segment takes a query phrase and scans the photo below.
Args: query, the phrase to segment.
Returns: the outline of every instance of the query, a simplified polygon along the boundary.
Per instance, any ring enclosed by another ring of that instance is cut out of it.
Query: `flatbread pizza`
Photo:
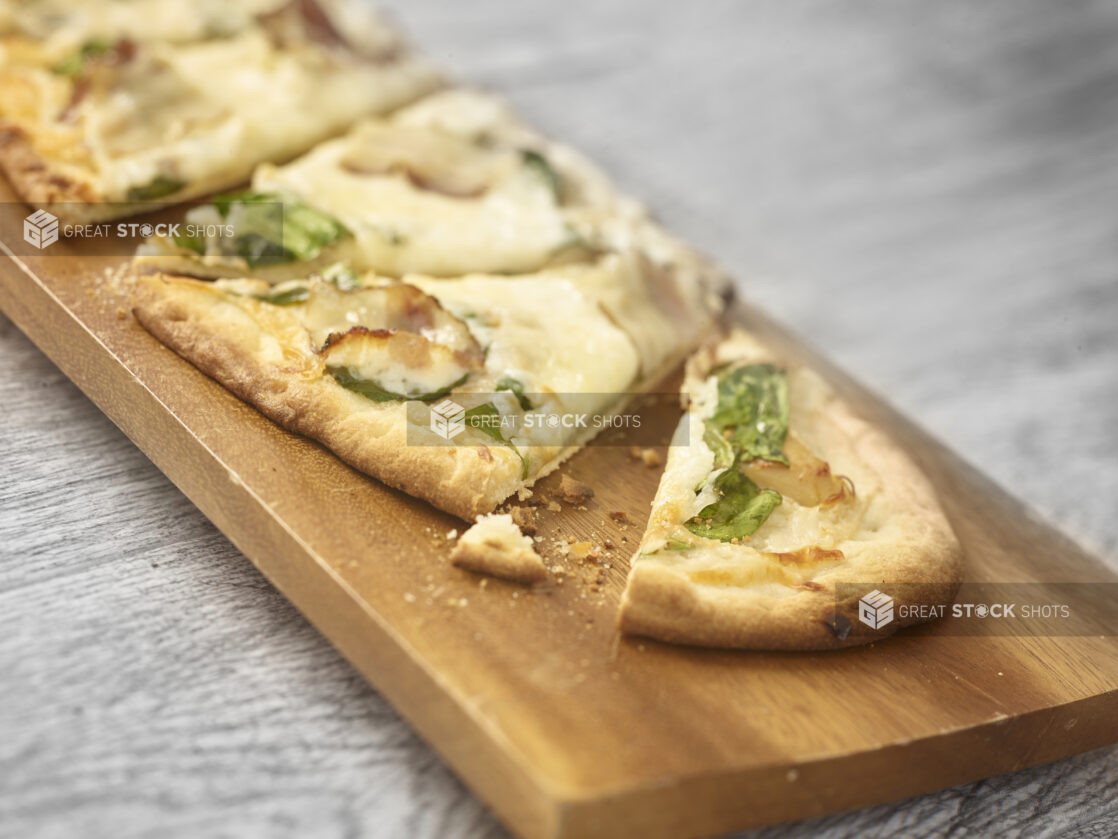
[[[746,332],[738,331],[689,360],[684,389],[691,406],[679,425],[653,505],[648,527],[633,559],[619,618],[623,631],[683,644],[764,649],[825,649],[869,641],[916,620],[919,610],[901,607],[950,602],[961,580],[961,550],[928,482],[911,460],[882,432],[858,416],[815,371],[779,358]],[[897,602],[888,630],[873,634],[851,632],[857,617],[858,590],[863,596],[888,583],[900,583],[910,602]]]
[[[182,201],[243,182],[262,161],[283,161],[346,129],[362,117],[385,112],[416,99],[442,83],[437,73],[362,5],[342,0],[227,0],[184,3],[173,0],[75,0],[20,3],[0,2],[0,166],[22,199],[73,222],[92,222],[125,215],[152,204]]]

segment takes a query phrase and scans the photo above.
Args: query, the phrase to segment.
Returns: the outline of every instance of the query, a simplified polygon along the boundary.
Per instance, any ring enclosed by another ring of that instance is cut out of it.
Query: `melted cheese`
[[[600,407],[612,403],[634,383],[641,362],[632,340],[603,313],[594,298],[581,291],[573,281],[561,275],[543,274],[531,277],[499,277],[476,275],[452,281],[413,276],[406,279],[438,299],[444,307],[466,321],[483,346],[487,347],[486,367],[494,381],[505,373],[517,376],[530,393],[554,392],[562,403],[566,394],[601,394]],[[587,400],[571,398],[565,401],[581,410],[590,404]]]
[[[373,155],[368,148],[393,133],[385,123],[368,123],[341,139],[326,144],[287,167],[261,167],[253,181],[255,189],[295,196],[339,219],[355,236],[352,260],[355,266],[397,276],[410,272],[444,276],[483,272],[518,273],[536,270],[550,261],[573,235],[547,181],[521,160],[518,150],[478,148],[471,139],[442,134],[435,129],[399,128],[400,141],[414,145],[429,132],[424,144],[439,151],[442,161],[451,157],[494,173],[473,197],[460,197],[420,186],[400,171],[383,171],[385,154]],[[359,171],[361,159],[371,159],[369,172]]]

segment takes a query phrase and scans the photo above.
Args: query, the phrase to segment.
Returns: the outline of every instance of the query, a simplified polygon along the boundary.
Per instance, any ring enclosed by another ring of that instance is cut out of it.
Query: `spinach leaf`
[[[81,74],[88,59],[103,55],[113,49],[108,42],[96,39],[85,42],[80,49],[50,68],[51,72],[58,75],[74,78]]]
[[[257,298],[263,301],[275,305],[285,306],[306,301],[309,298],[310,290],[308,286],[295,286],[279,292],[270,292]]]
[[[235,206],[241,208],[234,218],[236,233],[236,253],[252,267],[312,259],[320,254],[323,249],[350,234],[349,230],[333,217],[301,202],[269,193],[247,191],[219,196],[214,199],[213,204],[223,219],[229,219]]]
[[[509,391],[515,396],[521,409],[526,411],[532,408],[531,402],[525,394],[523,383],[508,375],[500,377],[495,387],[495,391]]]
[[[734,368],[725,367],[718,370],[718,400],[714,412],[705,422],[703,441],[714,454],[714,468],[725,470],[715,479],[714,488],[719,495],[718,500],[708,505],[686,526],[692,533],[707,538],[728,541],[750,535],[758,529],[783,499],[778,492],[760,487],[740,471],[740,465],[759,458],[788,465],[788,461],[782,450],[787,433],[789,413],[787,379],[783,371],[770,364],[753,364]]]
[[[502,415],[492,402],[486,402],[465,411],[465,422],[467,427],[473,428],[493,439],[500,444],[509,446],[518,456],[522,462],[521,479],[527,479],[529,469],[529,462],[519,449],[503,436],[499,419]],[[490,417],[497,418],[496,422],[491,420],[479,421],[480,418],[488,418]]]
[[[133,186],[128,190],[127,197],[129,201],[152,201],[160,199],[180,191],[186,185],[183,181],[160,175],[144,186]]]
[[[725,541],[750,535],[758,529],[782,500],[781,494],[769,489],[761,489],[751,480],[739,471],[736,464],[716,478],[714,485],[721,497],[700,511],[696,519],[685,525],[689,531],[701,537]]]
[[[718,402],[713,415],[705,421],[707,430],[726,441],[732,449],[738,462],[748,461],[760,458],[788,465],[788,461],[782,450],[788,427],[788,399],[787,378],[783,372],[771,364],[752,364],[728,370],[719,377]],[[704,441],[711,445],[710,439],[705,432]],[[721,451],[711,446],[717,458]]]
[[[492,402],[487,402],[469,409],[465,413],[465,423],[467,427],[473,428],[482,433],[501,443],[507,443],[501,432],[499,411]]]
[[[179,235],[172,238],[177,246],[191,251],[200,256],[205,255],[206,249],[206,243],[203,237]]]
[[[561,201],[561,185],[560,176],[548,160],[540,153],[530,149],[522,149],[521,154],[524,165],[541,179],[550,191],[556,202]]]
[[[333,284],[341,291],[352,291],[364,287],[356,273],[345,262],[338,262],[327,267],[320,273],[323,279]]]
[[[404,401],[431,401],[443,397],[455,388],[465,383],[469,374],[464,375],[456,381],[433,392],[418,394],[402,394],[387,390],[375,381],[360,378],[349,367],[339,367],[328,370],[335,380],[342,386],[375,402]]]

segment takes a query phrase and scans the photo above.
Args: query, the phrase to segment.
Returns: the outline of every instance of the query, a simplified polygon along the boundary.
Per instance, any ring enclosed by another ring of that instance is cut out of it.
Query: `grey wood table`
[[[534,124],[584,149],[679,232],[713,254],[740,279],[742,289],[1086,546],[1114,562],[1118,549],[1118,3],[1031,0],[831,2],[477,2],[457,4],[400,0],[396,15],[420,44],[463,78],[504,91]],[[0,323],[0,834],[15,837],[490,837],[503,830],[396,715],[143,456],[5,320]],[[1118,833],[1118,753],[1113,749],[887,806],[763,831],[753,836],[1112,836]]]

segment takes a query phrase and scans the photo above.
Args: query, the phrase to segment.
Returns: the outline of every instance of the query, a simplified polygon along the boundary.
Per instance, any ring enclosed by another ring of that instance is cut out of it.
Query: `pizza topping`
[[[715,479],[713,487],[719,497],[717,501],[704,507],[692,521],[686,523],[687,529],[700,537],[724,541],[738,540],[755,532],[782,501],[780,494],[770,489],[761,489],[734,466],[724,471]]]
[[[459,199],[477,199],[498,183],[516,174],[521,167],[535,177],[557,202],[559,193],[559,176],[542,155],[534,151],[482,146],[466,138],[427,128],[385,124],[370,124],[365,126],[347,151],[339,160],[339,166],[348,173],[360,176],[399,175],[417,189]]]
[[[785,373],[771,364],[759,363],[721,370],[718,377],[717,403],[711,416],[705,420],[703,440],[713,453],[715,468],[725,470],[715,476],[712,487],[718,499],[704,507],[686,527],[696,535],[723,541],[739,540],[754,533],[786,496],[804,507],[835,503],[853,492],[849,481],[831,473],[829,465],[815,456],[797,436],[789,433],[788,381]]]
[[[828,464],[814,455],[795,434],[789,433],[784,442],[783,451],[787,464],[761,458],[755,459],[742,465],[743,473],[759,485],[773,490],[803,506],[814,506],[826,503],[834,503],[844,498],[849,486],[852,493],[852,486],[847,479],[832,474]]]
[[[292,0],[275,10],[259,16],[258,21],[277,46],[283,47],[309,40],[322,45],[332,47],[337,46],[344,47],[348,46],[346,40],[316,0]]]
[[[372,330],[357,326],[344,333],[332,335],[322,351],[327,371],[344,387],[377,402],[415,400],[428,401],[442,397],[465,382],[470,372],[453,350],[410,332],[387,329]]]
[[[187,185],[184,181],[163,175],[159,175],[146,185],[131,187],[127,194],[128,201],[154,201],[164,198],[182,190]]]
[[[786,552],[766,552],[765,556],[783,563],[801,566],[808,566],[845,560],[845,556],[841,550],[835,549],[827,549],[813,545]]]
[[[512,393],[516,398],[517,402],[522,410],[528,411],[533,407],[531,402],[525,394],[523,383],[517,379],[511,376],[506,374],[499,379],[495,386],[495,391],[507,391]]]
[[[543,182],[557,203],[561,200],[561,182],[559,174],[544,155],[532,149],[522,149],[521,156],[525,167]]]
[[[220,217],[234,228],[235,236],[219,238],[218,243],[224,255],[241,257],[251,267],[312,259],[324,249],[350,234],[345,226],[327,214],[299,201],[271,193],[247,191],[219,196],[212,201]]]
[[[716,468],[728,467],[732,464],[762,459],[787,465],[788,460],[782,451],[788,427],[788,388],[786,375],[772,364],[750,364],[725,371],[719,376],[717,405],[713,413],[705,422],[704,441],[714,453]]]
[[[464,322],[441,307],[437,300],[411,285],[400,283],[343,291],[335,284],[319,280],[309,284],[293,283],[275,288],[266,300],[275,304],[303,303],[297,314],[325,359],[326,368],[342,385],[377,401],[420,399],[426,401],[443,396],[484,366],[484,351]]]
[[[389,329],[410,332],[447,348],[458,355],[462,365],[470,369],[481,369],[485,359],[485,352],[464,321],[444,309],[438,300],[412,285],[399,283],[343,291],[334,283],[314,282],[310,286],[306,308],[301,313],[301,318],[311,333],[312,341],[321,346],[333,333],[346,331],[352,326],[361,326],[370,329]]]

